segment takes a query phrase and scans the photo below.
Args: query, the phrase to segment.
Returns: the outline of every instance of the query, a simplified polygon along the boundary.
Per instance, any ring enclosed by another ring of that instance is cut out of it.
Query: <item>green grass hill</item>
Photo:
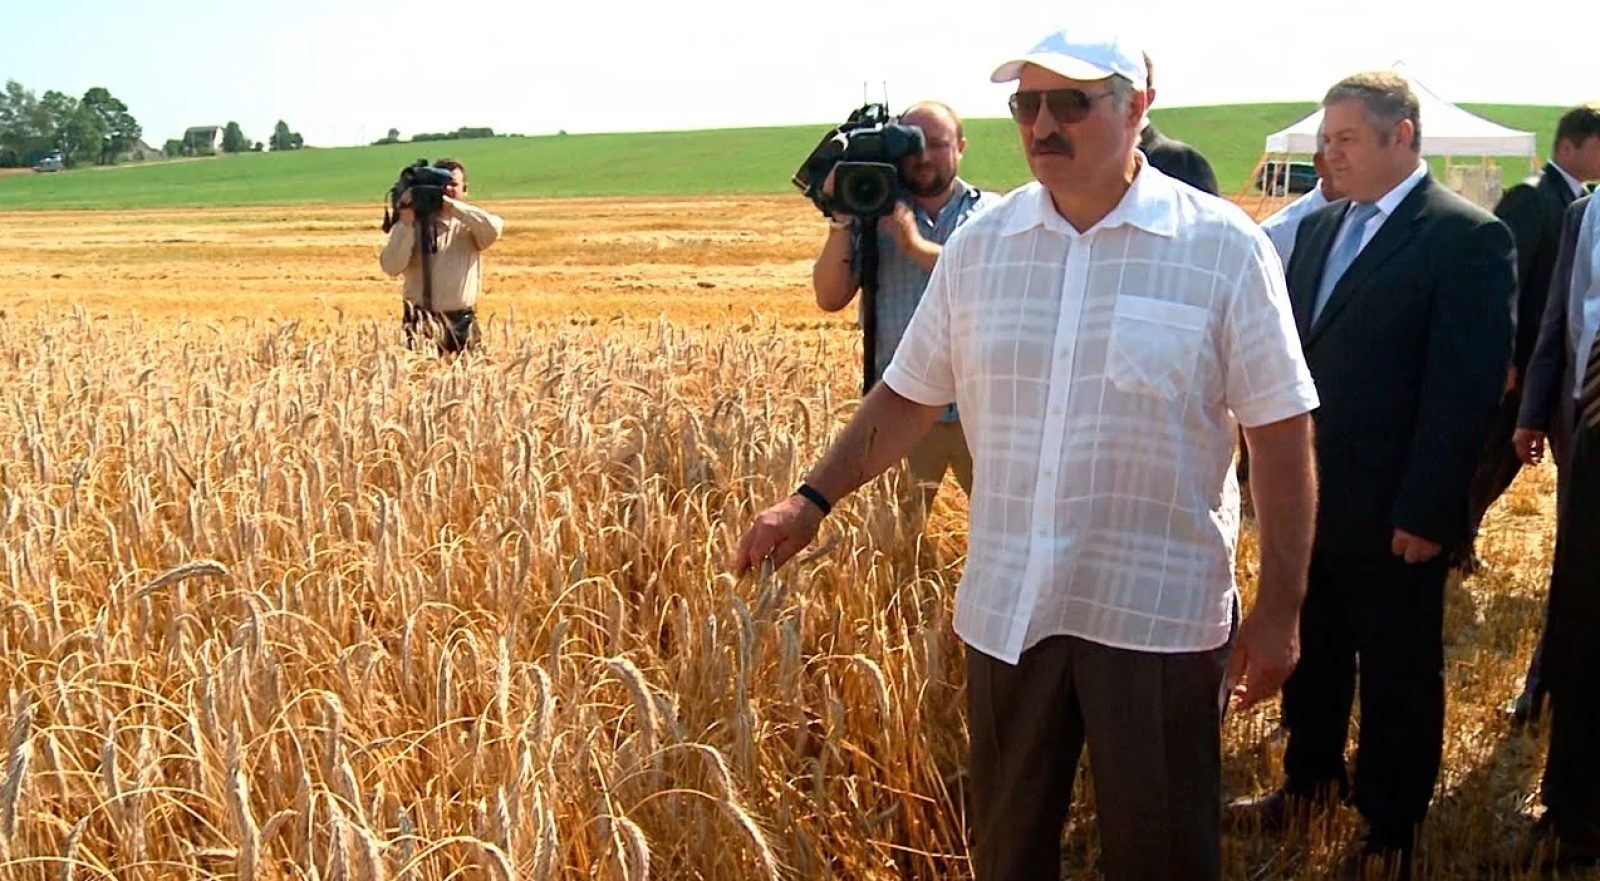
[[[517,137],[246,154],[0,177],[0,210],[59,209],[107,209],[369,202],[378,207],[401,167],[416,158],[454,156],[469,165],[473,198],[487,202],[505,198],[593,196],[679,196],[794,192],[788,178],[830,125],[819,125],[675,132]],[[1225,194],[1237,193],[1260,157],[1265,136],[1297,120],[1314,108],[1309,102],[1165,109],[1153,114],[1156,124],[1170,135],[1198,146],[1213,163]],[[1015,126],[1006,118],[967,120],[968,147],[962,175],[981,187],[1004,191],[1029,179]],[[1466,109],[1512,128],[1537,132],[1541,157],[1546,154],[1561,107],[1463,104]],[[1527,173],[1523,159],[1500,160],[1506,184]]]

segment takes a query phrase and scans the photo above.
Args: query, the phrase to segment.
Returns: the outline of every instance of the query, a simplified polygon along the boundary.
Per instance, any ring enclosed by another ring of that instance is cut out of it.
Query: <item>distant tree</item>
[[[490,127],[461,127],[454,132],[446,133],[420,133],[412,136],[411,141],[414,143],[466,139],[494,138],[495,134]]]
[[[248,148],[250,144],[238,123],[234,121],[229,121],[224,130],[222,141],[222,151],[230,154],[242,152]]]
[[[87,90],[79,102],[80,111],[89,118],[85,134],[91,129],[98,137],[93,160],[102,165],[113,164],[131,149],[142,135],[142,129],[130,112],[126,104],[112,95],[106,88],[96,86]],[[84,144],[84,149],[89,149],[89,144]]]
[[[66,166],[76,166],[97,161],[101,155],[105,133],[101,117],[91,108],[85,108],[78,99],[55,90],[45,92],[40,101],[40,106],[49,117],[53,143],[61,152]]]
[[[53,148],[53,127],[50,117],[43,109],[33,91],[25,88],[17,81],[9,80],[0,96],[0,167],[17,167],[31,164],[30,157]]]
[[[163,154],[169,158],[175,158],[185,155],[185,143],[179,139],[173,138],[167,140],[162,149]]]
[[[285,121],[280,120],[275,127],[269,143],[270,149],[274,151],[281,151],[301,149],[304,145],[303,140],[300,134],[291,130]]]
[[[264,144],[260,141],[255,141],[251,147],[251,151],[256,153],[263,152],[264,148]]]

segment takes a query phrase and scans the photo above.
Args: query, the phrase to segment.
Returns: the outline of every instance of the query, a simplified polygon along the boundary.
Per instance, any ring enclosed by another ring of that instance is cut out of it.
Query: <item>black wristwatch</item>
[[[802,483],[793,494],[803,497],[812,503],[826,516],[831,512],[832,505],[818,490],[806,483]]]

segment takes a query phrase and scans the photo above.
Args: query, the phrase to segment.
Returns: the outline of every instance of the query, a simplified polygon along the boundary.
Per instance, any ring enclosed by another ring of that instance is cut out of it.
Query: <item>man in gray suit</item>
[[[1517,427],[1511,442],[1521,462],[1533,466],[1543,461],[1547,445],[1557,468],[1557,516],[1567,503],[1569,480],[1567,468],[1573,431],[1577,372],[1584,362],[1585,300],[1586,289],[1574,285],[1575,252],[1579,230],[1592,195],[1574,201],[1566,210],[1549,291],[1535,347],[1528,363]],[[1523,691],[1513,707],[1513,723],[1522,725],[1540,715],[1546,692],[1542,668],[1543,637],[1534,651]]]
[[[1543,662],[1551,696],[1550,741],[1540,797],[1548,809],[1536,827],[1534,843],[1557,863],[1600,862],[1600,753],[1593,747],[1600,734],[1600,702],[1593,701],[1594,683],[1600,675],[1600,646],[1592,636],[1600,624],[1600,347],[1595,344],[1600,328],[1600,204],[1589,195],[1572,204],[1565,216],[1557,272],[1538,341],[1525,407],[1529,424],[1519,430],[1518,451],[1532,462],[1540,458],[1545,437],[1540,425],[1561,426],[1549,436],[1561,460],[1558,482],[1558,517],[1547,626],[1542,643]]]
[[[1511,229],[1516,239],[1519,286],[1517,335],[1511,368],[1489,441],[1480,457],[1469,498],[1471,521],[1470,538],[1452,550],[1452,564],[1469,575],[1483,566],[1475,547],[1479,527],[1487,511],[1514,480],[1522,465],[1511,444],[1521,407],[1522,380],[1534,349],[1556,258],[1563,213],[1575,199],[1586,194],[1583,181],[1600,179],[1600,103],[1576,106],[1563,114],[1556,128],[1552,157],[1543,170],[1507,190],[1493,212]]]

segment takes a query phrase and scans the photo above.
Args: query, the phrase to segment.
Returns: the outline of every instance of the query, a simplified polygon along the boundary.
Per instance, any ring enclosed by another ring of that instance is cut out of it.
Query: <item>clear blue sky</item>
[[[0,0],[0,80],[16,79],[39,94],[51,88],[76,95],[99,84],[127,103],[155,147],[191,125],[239,122],[250,137],[264,141],[280,117],[315,145],[371,142],[395,126],[406,136],[468,125],[529,134],[836,122],[861,101],[864,81],[876,99],[885,80],[895,109],[919,98],[944,98],[967,116],[1001,116],[1008,87],[988,84],[990,70],[1074,10],[1073,4],[1035,0],[915,3],[862,0],[854,4],[752,0],[533,0],[529,2],[388,0]],[[1600,100],[1600,72],[1590,50],[1557,48],[1593,22],[1592,6],[1568,0],[1527,4],[1520,20],[1515,5],[1488,5],[1486,18],[1466,13],[1466,5],[1387,0],[1318,4],[1255,0],[1148,0],[1123,24],[1138,35],[1155,59],[1159,106],[1315,99],[1344,74],[1404,59],[1416,76],[1449,101],[1549,104]]]

